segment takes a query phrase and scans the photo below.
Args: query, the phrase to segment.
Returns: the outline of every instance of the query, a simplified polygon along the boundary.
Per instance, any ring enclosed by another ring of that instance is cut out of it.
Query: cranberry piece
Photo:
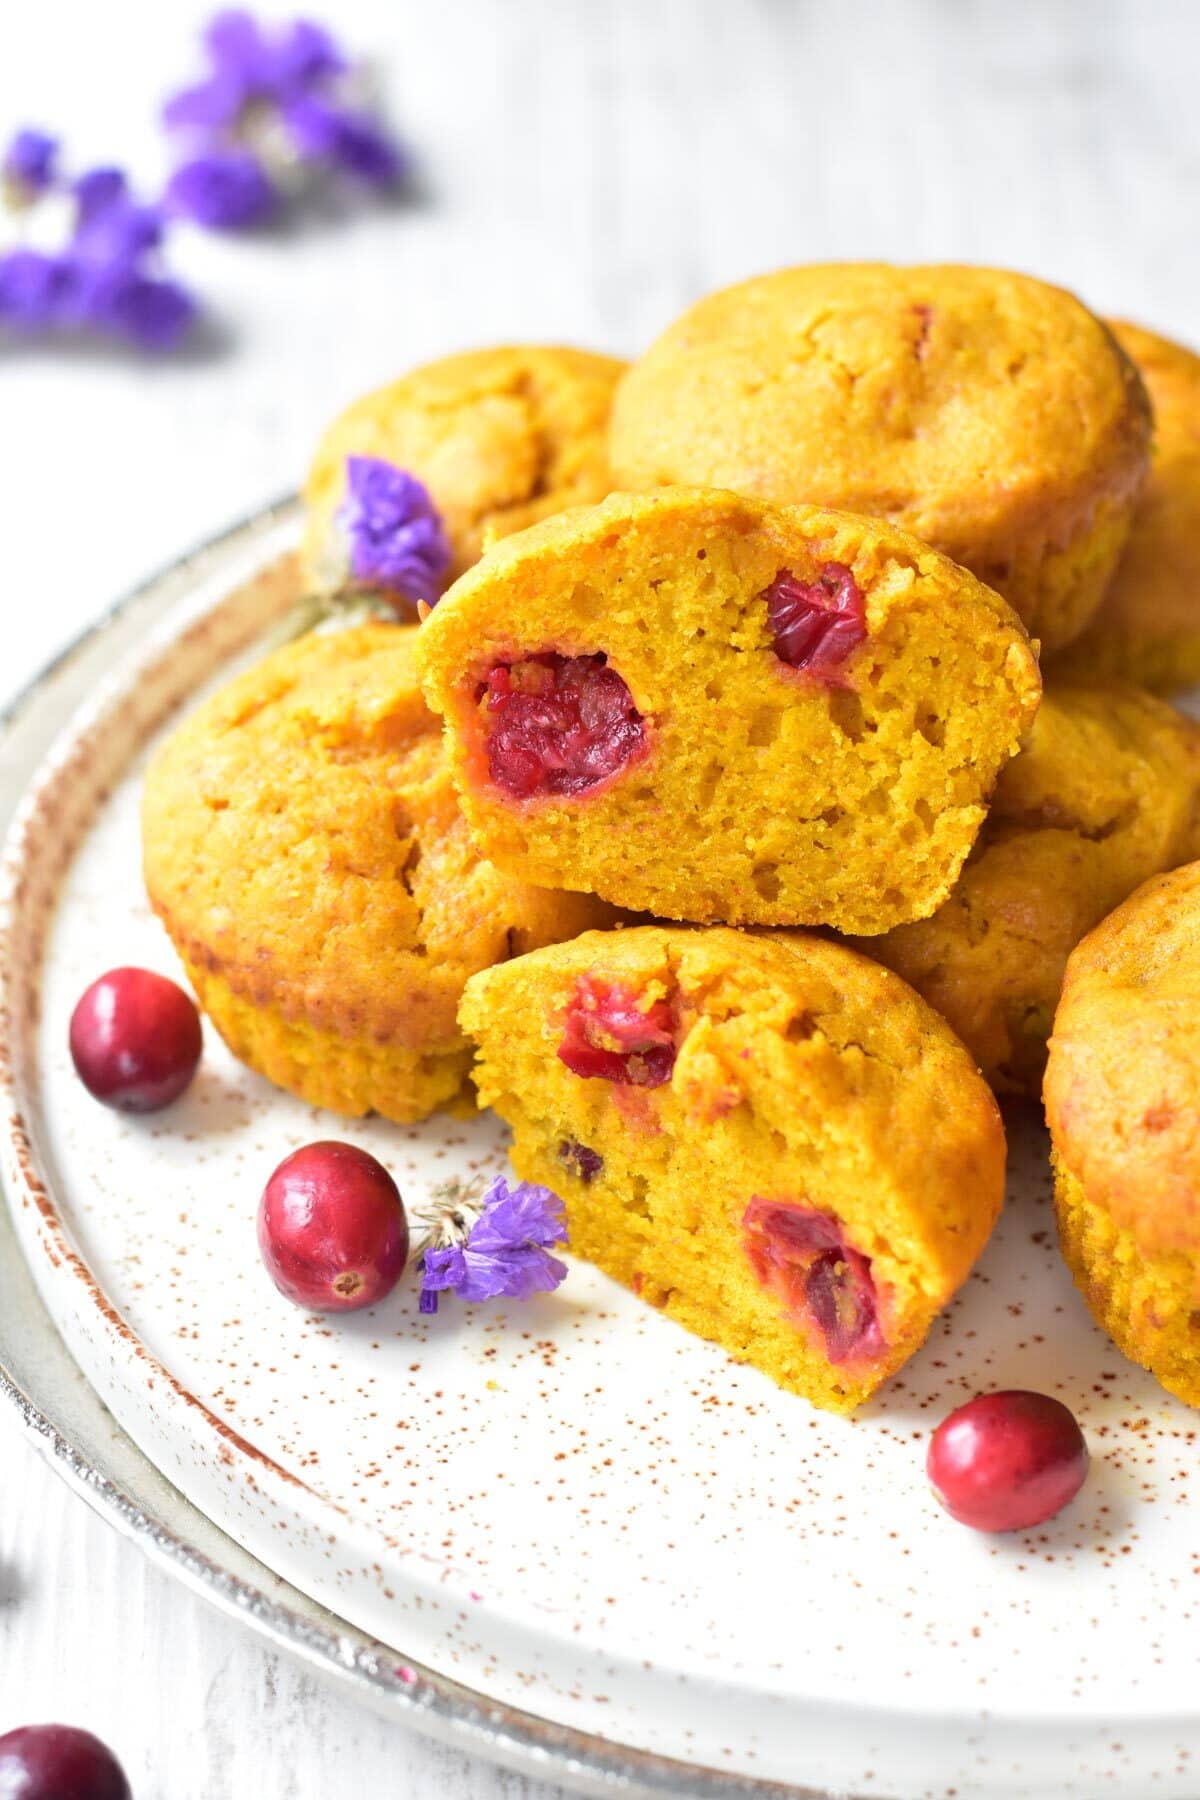
[[[132,1800],[129,1782],[112,1752],[97,1737],[84,1730],[63,1725],[49,1724],[18,1728],[0,1737],[0,1795],[5,1800]]]
[[[558,1153],[559,1161],[587,1186],[604,1169],[604,1159],[595,1151],[577,1140],[570,1139],[560,1142]]]
[[[565,1032],[557,1053],[561,1061],[579,1077],[604,1079],[624,1085],[656,1087],[670,1081],[676,1057],[674,1012],[667,1000],[654,1001],[644,1011],[639,1007],[637,997],[622,985],[586,975],[580,977],[565,1016]]]
[[[838,562],[825,563],[814,581],[804,581],[783,569],[764,592],[776,656],[791,667],[805,670],[827,686],[848,686],[839,668],[867,636],[864,597],[849,567]]]
[[[1073,1499],[1085,1480],[1089,1459],[1086,1443],[1073,1413],[1057,1399],[1034,1392],[1013,1389],[979,1397],[952,1412],[934,1431],[927,1458],[927,1475],[937,1497],[954,1519],[979,1531],[994,1532],[1029,1529],[1050,1519]]]
[[[623,679],[602,653],[573,657],[546,651],[516,663],[495,665],[478,691],[478,698],[486,696],[487,758],[492,781],[514,797],[584,793],[646,753],[646,726]]]
[[[832,1214],[757,1198],[751,1199],[743,1218],[745,1248],[758,1282],[781,1299],[789,1317],[816,1324],[821,1333],[829,1361],[836,1365],[855,1357],[877,1356],[885,1346],[878,1315],[878,1297],[869,1259],[847,1243],[839,1220]]]
[[[133,1114],[158,1110],[176,1099],[191,1082],[203,1050],[200,1017],[194,1002],[176,983],[159,974],[132,966],[110,970],[87,989],[73,1011],[69,1031],[70,1052],[78,1075],[91,1095],[105,1104]]]
[[[403,1271],[408,1257],[409,1233],[402,1200],[392,1176],[373,1156],[351,1145],[337,1141],[317,1141],[294,1152],[277,1167],[264,1190],[258,1214],[258,1244],[264,1264],[281,1293],[306,1309],[329,1312],[352,1311],[374,1304],[389,1294]]]

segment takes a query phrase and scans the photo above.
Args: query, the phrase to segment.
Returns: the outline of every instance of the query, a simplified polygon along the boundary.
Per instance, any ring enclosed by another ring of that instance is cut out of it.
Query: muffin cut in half
[[[933,916],[859,944],[899,973],[946,1017],[997,1090],[1040,1095],[1048,1038],[1069,954],[1079,940],[1147,878],[1200,855],[1200,726],[1142,690],[1118,682],[1086,687],[1050,681],[1026,749],[1002,771],[986,822],[951,895]]]
[[[416,476],[428,488],[446,526],[453,554],[452,577],[475,562],[489,538],[504,536],[563,508],[602,499],[614,485],[608,468],[607,430],[612,394],[625,365],[612,357],[567,347],[507,346],[459,353],[424,366],[360,398],[333,422],[321,439],[303,491],[309,518],[301,557],[310,585],[322,587],[335,515],[346,491],[346,459],[352,455],[379,458]]]
[[[1200,682],[1200,355],[1130,323],[1113,323],[1114,334],[1140,370],[1153,403],[1155,428],[1150,477],[1136,507],[1130,535],[1113,582],[1089,627],[1059,658],[1063,672],[1074,680],[1118,676],[1166,693]]]
[[[676,482],[724,487],[774,500],[842,507],[890,519],[951,556],[1006,596],[1046,651],[1071,641],[1097,609],[1121,551],[1149,462],[1151,412],[1139,375],[1106,326],[1071,294],[1021,274],[962,265],[905,267],[865,263],[801,266],[762,276],[705,297],[676,320],[623,379],[614,402],[610,449],[617,486],[645,490]]]
[[[821,1407],[850,1412],[911,1356],[982,1250],[1001,1207],[1006,1143],[994,1098],[949,1028],[899,977],[842,945],[800,935],[647,926],[586,935],[483,973],[468,982],[459,1018],[479,1049],[475,1075],[481,1105],[491,1105],[514,1129],[512,1160],[520,1176],[555,1188],[567,1206],[571,1248],[683,1324]]]
[[[980,828],[997,774],[1020,746],[1041,695],[1037,665],[1022,627],[1005,602],[964,571],[890,525],[843,514],[774,506],[722,492],[675,489],[651,496],[616,495],[596,508],[573,510],[498,545],[441,601],[422,629],[419,647],[429,703],[445,717],[455,777],[481,850],[509,873],[551,886],[591,891],[621,906],[694,922],[829,925],[869,933],[932,912],[949,891]]]
[[[1148,881],[1081,943],[1070,958],[1052,1037],[1045,1084],[1046,1111],[1055,1153],[1056,1208],[1062,1252],[1094,1318],[1128,1357],[1150,1370],[1167,1390],[1191,1405],[1200,1405],[1200,975],[1200,862]]]
[[[144,868],[149,897],[175,944],[202,1005],[236,1056],[271,1080],[312,1103],[352,1116],[372,1111],[408,1123],[455,1099],[465,1083],[471,1054],[455,1018],[466,977],[498,960],[609,920],[609,911],[581,895],[546,893],[499,873],[475,851],[449,776],[439,725],[421,698],[415,670],[415,627],[375,625],[298,639],[231,681],[180,726],[159,750],[146,777],[143,813]]]

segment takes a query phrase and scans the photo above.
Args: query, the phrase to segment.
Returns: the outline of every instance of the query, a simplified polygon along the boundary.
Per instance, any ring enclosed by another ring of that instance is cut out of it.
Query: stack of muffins
[[[577,350],[505,349],[452,357],[364,398],[332,426],[314,459],[302,562],[309,587],[326,581],[351,457],[377,457],[423,482],[449,535],[452,582],[427,618],[310,633],[276,652],[209,701],[163,746],[148,775],[144,820],[147,887],[207,1011],[238,1057],[313,1104],[410,1123],[475,1096],[512,1125],[514,1167],[563,1195],[574,1248],[652,1304],[822,1407],[850,1411],[910,1357],[983,1248],[1001,1206],[1006,1145],[995,1093],[1047,1094],[1064,1253],[1099,1322],[1174,1393],[1200,1401],[1200,1133],[1195,1132],[1192,969],[1199,982],[1200,730],[1159,696],[1200,678],[1200,359],[1133,326],[1106,326],[1070,295],[1024,276],[971,268],[846,265],[783,270],[700,301],[631,367]]]

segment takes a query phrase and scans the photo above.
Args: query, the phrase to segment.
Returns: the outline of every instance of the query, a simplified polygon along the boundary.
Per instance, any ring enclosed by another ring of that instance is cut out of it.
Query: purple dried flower
[[[216,14],[205,31],[203,40],[210,65],[206,78],[170,98],[162,110],[168,128],[220,133],[237,130],[248,107],[279,105],[337,79],[347,71],[347,61],[327,28],[308,20],[295,20],[271,34],[247,11],[231,10]]]
[[[273,94],[280,99],[309,91],[346,73],[349,65],[341,49],[325,27],[313,21],[298,19],[285,28],[270,55],[270,81]]]
[[[170,177],[164,198],[168,209],[208,229],[242,229],[263,223],[276,212],[279,197],[260,161],[247,150],[227,149],[201,154],[179,165]]]
[[[133,199],[126,176],[118,169],[102,168],[88,172],[73,185],[77,211],[70,249],[75,257],[90,264],[130,264],[160,247],[164,232],[163,214],[159,208]]]
[[[413,604],[421,600],[432,606],[440,596],[451,559],[451,547],[442,518],[425,486],[413,475],[380,458],[353,456],[347,458],[347,495],[337,514],[337,523],[348,544],[351,576],[358,585],[385,590]]]
[[[163,114],[168,127],[191,135],[191,158],[170,185],[173,204],[198,224],[220,228],[255,222],[268,215],[267,198],[298,191],[302,178],[332,171],[379,190],[393,188],[406,172],[406,158],[398,145],[366,108],[352,97],[351,66],[327,28],[304,18],[270,30],[244,10],[219,13],[204,35],[209,67],[204,80],[169,99]],[[243,164],[239,186],[227,194],[223,168],[213,171],[208,159],[252,153],[261,173],[258,182]]]
[[[30,249],[16,249],[0,255],[0,325],[23,331],[42,330],[59,322],[72,285],[70,266],[64,258]]]
[[[323,163],[378,189],[395,187],[407,171],[407,161],[400,148],[378,122],[360,110],[345,108],[313,96],[303,96],[284,107],[283,120],[289,135],[299,154],[307,161]]]
[[[213,131],[235,126],[248,103],[264,95],[269,49],[265,35],[250,13],[232,9],[213,16],[202,38],[209,57],[210,73],[205,79],[169,98],[162,111],[167,127]]]
[[[0,176],[10,203],[20,206],[29,204],[54,185],[59,147],[57,139],[35,128],[23,128],[15,133],[0,163]]]
[[[137,201],[122,170],[103,166],[89,171],[70,184],[76,208],[69,242],[59,251],[16,250],[0,258],[0,324],[15,330],[77,329],[114,336],[142,349],[171,348],[192,324],[198,308],[189,294],[163,273],[158,255],[165,229],[160,209]]]
[[[524,1299],[555,1289],[567,1275],[567,1267],[546,1248],[566,1241],[566,1224],[561,1200],[550,1189],[523,1181],[510,1186],[503,1177],[497,1177],[484,1193],[479,1213],[464,1232],[466,1210],[449,1215],[450,1225],[443,1221],[434,1236],[442,1238],[424,1251],[421,1261],[422,1284],[420,1308],[423,1313],[437,1313],[439,1292],[452,1291],[469,1303],[503,1296]]]
[[[78,177],[70,184],[76,205],[75,225],[77,230],[90,223],[100,214],[119,202],[126,200],[130,192],[128,179],[120,168],[108,166],[98,166]]]
[[[75,271],[75,316],[80,323],[142,349],[159,350],[171,349],[186,335],[199,311],[193,298],[180,284],[130,264],[116,262]]]

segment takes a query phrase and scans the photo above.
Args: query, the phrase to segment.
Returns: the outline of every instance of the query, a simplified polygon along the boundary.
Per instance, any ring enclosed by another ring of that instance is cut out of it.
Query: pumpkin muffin
[[[409,1123],[456,1099],[466,1079],[471,1054],[454,1016],[466,977],[498,960],[608,920],[608,913],[583,897],[540,891],[500,873],[477,855],[456,801],[437,722],[422,702],[415,670],[415,627],[381,625],[299,638],[229,683],[178,728],[154,757],[146,780],[143,821],[145,876],[150,899],[174,941],[202,1005],[236,1057],[302,1099],[350,1116],[373,1111]]]
[[[910,1357],[983,1248],[1001,1206],[1006,1145],[995,1101],[950,1029],[900,978],[842,945],[804,936],[649,926],[584,936],[483,973],[468,982],[459,1016],[480,1051],[475,1073],[481,1105],[491,1105],[513,1128],[512,1162],[521,1177],[553,1187],[566,1204],[572,1248],[683,1325],[821,1407],[850,1412]]]
[[[676,482],[725,487],[770,499],[841,507],[890,519],[949,555],[1005,596],[1046,651],[1071,641],[1096,611],[1116,565],[1149,461],[1150,409],[1141,380],[1107,328],[1070,294],[1020,274],[969,267],[850,264],[797,267],[754,279],[705,298],[674,322],[622,381],[613,408],[610,452],[618,485],[641,490]]]
[[[382,459],[418,477],[431,494],[446,527],[452,550],[451,579],[476,561],[486,543],[569,506],[603,499],[613,486],[608,467],[606,438],[612,392],[625,365],[617,359],[577,349],[528,346],[477,350],[453,355],[420,368],[354,402],[329,428],[318,447],[303,493],[309,518],[301,557],[310,587],[321,587],[330,553],[334,516],[346,493],[346,457],[353,455]]]
[[[1057,1213],[1063,1253],[1095,1319],[1129,1358],[1150,1370],[1167,1390],[1190,1404],[1200,1404],[1200,1059],[1200,862],[1148,881],[1079,945],[1070,958],[1050,1046],[1044,1098],[1055,1152]]]
[[[1051,683],[1046,690],[1027,748],[1001,774],[988,818],[951,896],[932,917],[859,944],[908,980],[951,1024],[996,1089],[1039,1095],[1047,1043],[1069,953],[1084,935],[1146,879],[1200,854],[1200,728],[1143,690],[1116,683],[1093,687]]]
[[[1200,682],[1200,358],[1182,346],[1130,324],[1113,323],[1113,331],[1140,370],[1154,404],[1155,436],[1150,478],[1138,504],[1130,537],[1111,587],[1091,625],[1060,659],[1063,672],[1074,678],[1124,677],[1165,693]]]
[[[653,496],[615,495],[597,508],[573,510],[496,546],[439,604],[420,632],[428,701],[445,717],[456,780],[482,852],[513,875],[550,886],[590,891],[623,907],[701,923],[824,924],[866,933],[933,912],[948,893],[981,825],[997,773],[1020,746],[1041,693],[1036,663],[1020,622],[1002,600],[948,560],[886,523],[709,491],[672,489]]]

